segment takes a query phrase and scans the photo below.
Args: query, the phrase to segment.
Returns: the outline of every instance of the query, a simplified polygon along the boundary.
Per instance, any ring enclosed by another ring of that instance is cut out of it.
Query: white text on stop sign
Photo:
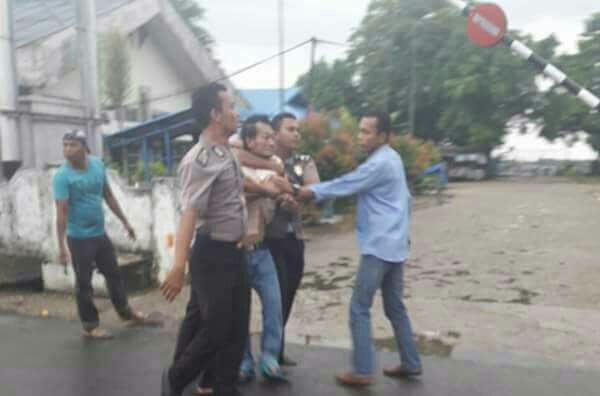
[[[491,35],[496,37],[500,35],[501,29],[495,25],[490,21],[483,16],[479,14],[475,13],[473,17],[473,22],[477,25],[479,26],[485,31]]]

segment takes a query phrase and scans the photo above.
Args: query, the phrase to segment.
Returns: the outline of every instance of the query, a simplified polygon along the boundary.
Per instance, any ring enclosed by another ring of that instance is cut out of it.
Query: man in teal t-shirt
[[[66,162],[59,168],[53,179],[53,194],[56,202],[59,261],[66,266],[68,259],[66,241],[77,281],[76,296],[79,315],[83,325],[85,336],[96,338],[109,338],[111,334],[99,328],[99,316],[93,300],[92,275],[95,267],[104,275],[112,303],[120,317],[131,324],[139,324],[148,323],[143,315],[131,309],[129,305],[123,279],[118,269],[118,265],[113,245],[105,232],[103,200],[117,217],[121,220],[131,239],[135,239],[135,233],[125,217],[108,184],[104,165],[101,160],[90,155],[84,133],[80,131],[74,131],[63,136],[63,145]]]

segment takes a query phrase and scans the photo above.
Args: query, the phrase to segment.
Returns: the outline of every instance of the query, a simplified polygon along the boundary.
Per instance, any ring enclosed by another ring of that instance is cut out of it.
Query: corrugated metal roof
[[[75,25],[75,0],[15,0],[14,5],[14,16],[16,41],[17,47],[25,46],[37,40],[41,39]],[[96,5],[97,15],[101,16],[111,12],[111,11],[124,5],[136,1],[134,0],[97,0]]]

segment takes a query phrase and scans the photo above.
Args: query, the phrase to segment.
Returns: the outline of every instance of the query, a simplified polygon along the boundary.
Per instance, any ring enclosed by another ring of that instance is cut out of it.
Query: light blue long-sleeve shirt
[[[352,172],[333,180],[308,186],[313,192],[317,201],[354,195],[358,195],[356,228],[359,247],[361,255],[372,255],[386,261],[393,262],[405,262],[408,255],[408,241],[411,195],[407,185],[403,162],[397,152],[388,145],[384,145],[371,154],[365,162],[360,165]]]

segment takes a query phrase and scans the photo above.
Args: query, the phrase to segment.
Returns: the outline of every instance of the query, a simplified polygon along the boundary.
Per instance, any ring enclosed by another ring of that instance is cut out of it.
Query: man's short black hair
[[[297,120],[297,117],[293,114],[289,112],[282,112],[273,117],[271,124],[272,127],[275,132],[278,133],[281,127],[283,120],[288,119],[292,119]]]
[[[247,141],[256,138],[258,132],[257,123],[263,123],[270,126],[269,116],[261,114],[257,114],[249,117],[243,122],[240,134],[244,147],[247,151],[248,148]]]
[[[81,143],[88,154],[91,152],[87,143],[86,135],[84,131],[75,129],[71,131],[64,134],[63,137],[63,142],[66,141],[77,141]]]
[[[210,114],[212,110],[222,110],[222,100],[219,95],[220,92],[227,91],[226,87],[224,85],[217,83],[212,83],[195,90],[192,95],[192,101],[191,110],[194,118],[201,130],[205,129],[210,124]]]
[[[363,118],[375,118],[377,131],[379,133],[383,133],[389,136],[391,133],[391,120],[388,114],[382,112],[376,111],[367,111],[363,116]]]

